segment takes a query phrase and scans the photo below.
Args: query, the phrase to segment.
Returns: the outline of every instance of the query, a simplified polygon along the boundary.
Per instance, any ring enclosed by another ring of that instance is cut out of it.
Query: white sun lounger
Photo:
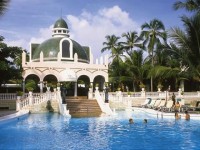
[[[154,108],[160,110],[166,105],[166,100],[164,99],[162,99],[158,107]]]
[[[168,110],[166,111],[171,111],[171,110],[173,106],[173,102],[174,101],[171,100],[167,101],[167,103],[165,107],[164,106],[162,110],[164,111]]]
[[[160,105],[161,101],[161,99],[157,99],[153,107],[154,109],[158,107]]]
[[[151,100],[151,103],[149,104],[147,104],[148,109],[149,108],[153,108],[154,104],[155,104],[156,100]]]
[[[149,103],[150,105],[151,99],[152,98],[146,98],[143,104],[141,104],[141,107],[144,107],[148,105]]]

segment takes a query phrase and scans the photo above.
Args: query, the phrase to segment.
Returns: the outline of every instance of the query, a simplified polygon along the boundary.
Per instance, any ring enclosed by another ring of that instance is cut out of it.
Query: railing
[[[16,100],[17,98],[17,94],[15,93],[0,93],[0,100]]]
[[[49,100],[56,99],[56,93],[54,92],[48,92],[44,93],[29,93],[29,95],[26,95],[21,99],[16,102],[19,103],[19,108],[16,109],[22,109],[28,106],[33,105],[37,105],[41,103]]]
[[[141,98],[143,99],[148,97],[155,98],[163,98],[169,100],[167,99],[171,99],[172,93],[174,93],[176,96],[176,98],[185,98],[183,99],[191,98],[195,98],[199,97],[200,99],[200,93],[199,91],[195,92],[184,92],[183,96],[182,94],[181,96],[180,92],[166,92],[167,91],[161,92],[144,92],[146,93],[139,92],[135,92],[130,95],[129,96],[127,92],[122,92],[118,91],[116,92],[110,92],[108,93],[109,97],[109,99],[110,101],[121,102],[125,101],[125,98],[128,97],[132,98],[133,99],[141,99]],[[101,96],[104,101],[105,99],[105,94],[104,92],[100,92],[100,96]],[[93,96],[94,97],[95,97],[94,93]]]

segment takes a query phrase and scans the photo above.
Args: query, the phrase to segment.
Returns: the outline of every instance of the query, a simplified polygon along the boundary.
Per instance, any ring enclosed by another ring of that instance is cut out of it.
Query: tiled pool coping
[[[149,115],[156,116],[158,118],[175,118],[174,116],[174,112],[163,112],[152,109],[146,108],[133,107],[129,109],[126,110],[132,110],[130,111],[138,110],[142,111],[149,114]],[[29,114],[29,111],[27,110],[21,110],[21,111],[0,117],[0,123],[9,121],[10,120],[15,119],[19,119],[17,118],[22,117]],[[194,114],[190,113],[190,117],[191,119],[200,120],[200,114]],[[180,112],[179,115],[181,115],[181,119],[184,119],[185,117],[185,116],[184,112]]]
[[[29,114],[29,110],[20,110],[22,111],[18,111],[18,112],[7,115],[0,117],[0,123],[3,123],[13,119],[19,119],[17,118],[22,117]]]

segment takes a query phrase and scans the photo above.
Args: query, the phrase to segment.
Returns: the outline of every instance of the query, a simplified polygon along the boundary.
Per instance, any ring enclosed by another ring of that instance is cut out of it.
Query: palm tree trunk
[[[151,92],[153,92],[153,77],[151,75]],[[152,69],[154,67],[154,63],[153,50],[152,51]]]

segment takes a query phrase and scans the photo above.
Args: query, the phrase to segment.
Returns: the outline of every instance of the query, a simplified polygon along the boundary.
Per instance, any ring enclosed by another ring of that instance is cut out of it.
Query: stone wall
[[[0,100],[0,111],[2,109],[15,110],[16,110],[16,100]]]

